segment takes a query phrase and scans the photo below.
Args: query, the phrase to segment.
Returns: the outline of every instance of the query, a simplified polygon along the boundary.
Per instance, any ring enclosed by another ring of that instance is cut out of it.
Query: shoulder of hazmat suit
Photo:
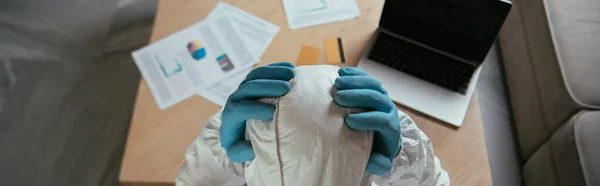
[[[450,185],[448,175],[441,167],[439,160],[435,157],[430,139],[418,128],[410,117],[403,112],[398,111],[401,128],[402,149],[394,159],[390,173],[379,176],[373,176],[364,170],[371,146],[365,144],[373,142],[373,132],[352,131],[343,125],[343,115],[353,111],[338,108],[327,104],[332,101],[330,88],[336,77],[327,77],[334,73],[337,77],[337,67],[326,66],[306,67],[297,67],[296,76],[291,82],[293,87],[290,93],[276,100],[277,109],[274,121],[247,121],[246,138],[252,141],[257,157],[253,160],[238,164],[230,161],[219,140],[219,130],[221,126],[221,111],[210,118],[199,135],[188,148],[185,154],[186,159],[176,178],[176,184],[183,186],[222,185],[232,180],[240,180],[245,178],[248,185],[295,185],[309,184],[328,185],[377,185]],[[293,127],[297,125],[315,125],[306,129]],[[339,166],[340,162],[356,162],[349,165]],[[311,119],[305,119],[297,115],[307,116],[312,115]],[[275,122],[279,130],[271,129]],[[351,174],[353,178],[339,178]],[[292,178],[303,178],[303,180],[289,180]],[[347,148],[337,150],[340,145]],[[306,99],[314,100],[307,104]],[[298,137],[308,135],[307,139]],[[325,107],[329,110],[318,110]],[[304,96],[310,92],[311,96]],[[310,123],[317,120],[316,124]],[[339,136],[332,138],[328,136]]]

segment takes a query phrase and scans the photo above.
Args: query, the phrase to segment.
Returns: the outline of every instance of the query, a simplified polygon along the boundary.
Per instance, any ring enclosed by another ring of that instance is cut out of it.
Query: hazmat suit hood
[[[273,120],[267,121],[251,120],[247,121],[246,129],[256,155],[255,159],[246,163],[245,174],[246,180],[249,185],[297,186],[316,185],[343,185],[348,186],[371,185],[371,174],[364,171],[370,154],[373,141],[373,133],[369,131],[360,131],[351,129],[344,124],[344,117],[351,111],[337,105],[333,99],[337,89],[333,86],[338,74],[339,66],[307,66],[297,67],[294,79],[290,81],[292,88],[289,93],[279,98],[268,100],[276,106]]]

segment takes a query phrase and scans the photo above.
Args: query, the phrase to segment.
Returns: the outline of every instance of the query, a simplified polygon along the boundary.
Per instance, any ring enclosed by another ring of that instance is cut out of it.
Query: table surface
[[[163,111],[159,110],[143,79],[140,84],[119,178],[122,185],[172,185],[180,166],[184,161],[184,152],[188,145],[199,133],[207,119],[219,110],[219,106],[199,96],[192,97]],[[377,28],[384,0],[357,0],[361,13],[358,19],[292,30],[288,27],[283,8],[280,0],[226,0],[224,1],[279,26],[281,29],[262,57],[260,65],[281,61],[295,61],[302,45],[310,45],[322,48],[324,38],[343,37],[349,65],[355,65],[365,49],[367,43]],[[436,156],[441,160],[442,166],[449,174],[453,185],[492,185],[477,97],[476,93],[472,99],[463,124],[460,129],[400,105],[399,109],[410,115],[424,133],[431,137]],[[151,39],[153,42],[204,19],[216,4],[218,0],[160,0]],[[321,52],[320,63],[324,63],[324,52]]]

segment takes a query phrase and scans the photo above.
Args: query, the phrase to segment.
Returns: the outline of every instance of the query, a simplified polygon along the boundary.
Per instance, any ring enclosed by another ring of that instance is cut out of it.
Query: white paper
[[[224,14],[228,14],[234,22],[235,26],[239,28],[241,32],[242,38],[249,48],[250,52],[259,60],[266,49],[280,30],[279,27],[267,21],[246,12],[233,6],[223,2],[219,2],[217,5],[208,16],[206,20],[209,20]]]
[[[262,55],[279,31],[279,27],[226,3],[220,2],[206,19],[211,19],[224,14],[228,14],[240,30],[244,41],[252,54],[256,59],[260,59]],[[249,68],[230,78],[205,90],[198,92],[199,95],[216,104],[224,106],[228,97],[236,90],[240,83],[244,80],[246,75],[253,69]]]
[[[230,17],[225,14],[206,21],[200,22],[156,42],[133,52],[132,55],[159,108],[164,109],[192,96],[198,92],[216,84],[221,81],[249,68],[258,61],[251,53],[242,39],[240,32]]]
[[[322,24],[353,19],[360,16],[360,11],[355,1],[356,0],[282,0],[288,24],[291,29],[295,29]]]
[[[208,89],[200,92],[199,95],[216,104],[223,106],[225,105],[228,97],[235,91],[236,91],[241,82],[244,80],[247,75],[253,68],[249,68],[224,81],[220,83],[215,85]]]

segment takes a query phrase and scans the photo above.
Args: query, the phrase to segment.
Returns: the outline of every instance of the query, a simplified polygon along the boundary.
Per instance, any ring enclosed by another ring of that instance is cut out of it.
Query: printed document
[[[215,85],[210,88],[200,92],[199,95],[212,102],[218,105],[223,106],[225,105],[228,98],[234,91],[236,91],[241,82],[245,79],[247,75],[253,68],[249,68],[220,83]]]
[[[209,20],[222,15],[227,14],[231,17],[236,27],[238,27],[240,30],[242,38],[249,48],[250,52],[259,60],[266,49],[280,30],[279,27],[269,22],[244,11],[233,6],[223,2],[219,2],[215,8],[211,12],[206,19]]]
[[[259,59],[277,34],[281,28],[267,21],[246,12],[233,6],[223,2],[220,2],[209,15],[207,19],[208,20],[221,15],[226,14],[231,17],[236,27],[240,29],[242,38],[249,48],[250,51],[255,58]],[[233,93],[251,70],[253,68],[248,68],[232,77],[207,89],[201,91],[197,94],[220,106],[224,106],[229,95]]]
[[[282,0],[287,20],[290,28],[295,29],[311,26],[357,18],[360,16],[360,11],[355,1],[356,0]]]
[[[257,61],[244,42],[235,22],[227,14],[223,14],[208,20],[200,22],[145,47],[133,52],[132,55],[159,108],[164,109],[173,105],[196,94],[200,91],[212,86],[223,80],[233,76],[244,70],[251,68]]]

